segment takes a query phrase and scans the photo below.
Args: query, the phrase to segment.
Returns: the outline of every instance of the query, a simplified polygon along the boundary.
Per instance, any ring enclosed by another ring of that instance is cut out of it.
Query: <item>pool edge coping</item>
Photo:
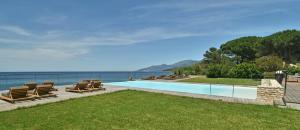
[[[105,86],[112,87],[122,87],[130,90],[134,90],[150,92],[166,94],[178,96],[189,97],[203,99],[213,100],[220,101],[228,102],[233,103],[249,104],[260,105],[273,105],[273,103],[269,102],[263,102],[256,99],[238,98],[234,97],[218,96],[215,95],[199,94],[184,92],[179,92],[164,90],[150,89],[146,88],[130,87],[121,86],[113,85],[107,85]]]

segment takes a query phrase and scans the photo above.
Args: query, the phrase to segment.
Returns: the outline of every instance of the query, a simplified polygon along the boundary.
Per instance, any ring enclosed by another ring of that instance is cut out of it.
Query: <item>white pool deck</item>
[[[139,88],[127,87],[113,86],[109,85],[105,85],[103,86],[107,89],[105,90],[97,91],[93,92],[79,93],[66,92],[64,87],[68,87],[71,85],[65,85],[67,86],[63,86],[55,87],[59,89],[58,91],[54,91],[57,95],[57,97],[51,97],[47,98],[37,99],[33,101],[30,100],[26,101],[17,101],[17,102],[13,104],[2,100],[0,100],[0,111],[7,111],[12,110],[23,107],[29,107],[38,105],[68,100],[71,99],[84,97],[103,94],[106,93],[110,93],[125,90],[134,90],[152,92],[157,93],[161,93],[171,95],[181,96],[188,97],[205,99],[216,100],[227,102],[240,103],[247,104],[268,105],[273,105],[266,103],[257,101],[253,99],[234,98],[230,97],[217,96],[200,94],[196,94],[180,92],[168,91],[149,89]],[[1,93],[6,91],[0,91],[0,93]]]

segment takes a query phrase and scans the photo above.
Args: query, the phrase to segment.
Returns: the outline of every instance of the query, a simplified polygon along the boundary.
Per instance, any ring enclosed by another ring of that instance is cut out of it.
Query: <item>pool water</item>
[[[221,96],[232,97],[241,98],[252,99],[256,99],[257,95],[257,88],[253,87],[245,87],[229,85],[222,85],[198,84],[182,83],[166,82],[146,81],[127,81],[123,82],[119,82],[105,83],[107,85],[129,87],[140,88],[151,89],[162,90],[179,92],[183,92],[197,94],[201,94],[212,95]]]

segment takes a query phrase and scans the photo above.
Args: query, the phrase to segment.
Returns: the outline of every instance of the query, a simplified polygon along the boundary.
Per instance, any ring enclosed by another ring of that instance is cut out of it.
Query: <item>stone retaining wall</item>
[[[272,79],[262,79],[261,83],[262,84],[258,86],[257,91],[257,100],[265,102],[268,102],[273,103],[275,99],[276,100],[282,100],[282,99],[284,95],[284,89],[276,80]]]

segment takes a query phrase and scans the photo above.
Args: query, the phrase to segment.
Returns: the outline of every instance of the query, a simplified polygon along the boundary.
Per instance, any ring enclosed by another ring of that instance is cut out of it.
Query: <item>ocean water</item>
[[[20,86],[27,82],[34,81],[38,83],[42,83],[44,81],[49,80],[54,81],[56,85],[66,85],[75,83],[81,80],[88,79],[99,79],[106,83],[111,82],[115,82],[128,81],[129,76],[133,77],[135,79],[139,79],[150,76],[154,75],[156,76],[173,74],[170,72],[131,72],[125,71],[123,72],[0,72],[0,90],[5,90],[11,87]]]

